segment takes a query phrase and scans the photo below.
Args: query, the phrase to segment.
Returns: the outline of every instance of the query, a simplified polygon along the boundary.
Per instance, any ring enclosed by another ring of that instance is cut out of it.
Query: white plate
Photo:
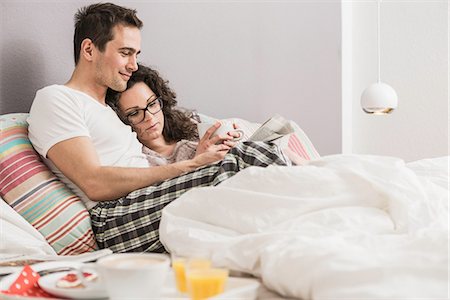
[[[69,272],[59,272],[43,276],[39,280],[40,286],[47,292],[60,297],[75,299],[92,299],[107,298],[106,291],[101,283],[84,288],[74,289],[66,289],[56,287],[56,281],[66,275]],[[250,278],[228,277],[227,284],[224,293],[210,299],[245,299],[252,300],[257,298],[257,291],[260,284],[258,280]],[[180,293],[176,290],[173,272],[170,272],[162,291],[160,299],[190,299],[189,295]],[[0,282],[0,287],[2,290],[7,289],[12,284],[19,274],[15,273],[4,278]],[[38,299],[20,296],[11,296],[1,294],[0,299],[23,300]]]
[[[53,295],[60,297],[75,299],[104,299],[108,298],[108,295],[100,277],[94,282],[83,288],[60,288],[56,286],[56,282],[70,272],[58,272],[41,277],[38,282],[40,287],[45,291]]]
[[[52,261],[50,262],[45,262],[36,264],[32,266],[33,270],[37,272],[44,270],[56,268],[71,267],[76,268],[83,264],[79,262],[57,261]],[[0,284],[0,290],[8,290],[11,285],[18,277],[23,267],[21,267],[20,270],[2,278],[1,277]],[[53,299],[55,298],[32,298],[23,296],[15,295],[9,295],[0,293],[0,299],[23,300],[23,299],[27,300],[34,299],[32,300]]]
[[[68,298],[75,299],[107,299],[108,297],[106,291],[101,282],[96,283],[89,286],[85,288],[76,288],[70,289],[60,288],[56,287],[56,282],[70,272],[59,272],[51,274],[40,277],[38,282],[41,288],[48,293],[58,297]],[[0,283],[0,290],[6,290],[12,284],[19,275],[19,273],[14,273],[2,279]],[[15,295],[11,295],[1,294],[0,299],[22,300],[23,299],[29,300],[31,299],[35,300],[40,299],[50,300],[55,298],[34,298],[28,297]]]

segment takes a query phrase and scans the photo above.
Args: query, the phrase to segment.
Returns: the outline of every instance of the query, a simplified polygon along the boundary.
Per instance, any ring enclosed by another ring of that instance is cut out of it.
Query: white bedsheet
[[[164,209],[160,230],[161,239],[167,248],[184,256],[206,249],[215,263],[260,277],[266,286],[283,295],[308,299],[343,299],[448,298],[448,171],[449,157],[419,161],[406,165],[399,159],[385,157],[336,155],[325,157],[306,166],[290,167],[248,168],[217,187],[201,188],[189,191]]]

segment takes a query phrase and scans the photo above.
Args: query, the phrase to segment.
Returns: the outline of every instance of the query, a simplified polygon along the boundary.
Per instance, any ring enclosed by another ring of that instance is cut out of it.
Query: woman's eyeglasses
[[[137,109],[126,115],[126,118],[128,122],[132,125],[136,125],[144,121],[145,117],[145,113],[147,110],[150,114],[154,115],[159,112],[160,112],[163,106],[163,104],[162,100],[158,97],[158,98],[148,103],[146,107],[144,108]]]

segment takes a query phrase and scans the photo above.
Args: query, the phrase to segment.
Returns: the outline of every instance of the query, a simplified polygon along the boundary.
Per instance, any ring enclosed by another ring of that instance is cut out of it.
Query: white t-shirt
[[[53,172],[77,194],[82,198],[89,210],[97,203],[89,200],[85,194],[59,171],[46,157],[48,150],[57,143],[75,137],[85,136],[90,138],[96,150],[102,166],[135,167],[149,167],[146,157],[142,152],[142,146],[137,139],[136,134],[132,132],[130,127],[122,123],[114,111],[108,106],[103,105],[87,94],[62,85],[52,85],[38,91],[32,105],[28,119],[29,127],[29,138],[37,152],[42,156]]]

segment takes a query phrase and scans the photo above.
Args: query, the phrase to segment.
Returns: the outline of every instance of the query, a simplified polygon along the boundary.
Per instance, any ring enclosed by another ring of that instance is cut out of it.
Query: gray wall
[[[341,153],[341,114],[340,1],[282,1],[278,2],[258,1],[214,1],[119,1],[115,3],[138,9],[138,15],[144,22],[142,52],[140,60],[160,70],[177,92],[180,105],[220,118],[238,117],[261,123],[276,112],[297,122],[309,136],[321,154]],[[50,84],[67,82],[73,69],[72,37],[73,33],[73,16],[78,8],[93,1],[12,1],[0,0],[1,43],[0,56],[0,113],[28,111],[36,90]]]
[[[380,14],[381,64],[381,81],[388,83],[396,90],[399,98],[398,108],[389,116],[366,115],[359,106],[362,91],[377,78],[376,3],[357,2],[353,4],[353,56],[352,85],[353,89],[352,152],[360,154],[374,154],[399,157],[407,161],[439,156],[449,155],[449,67],[448,55],[449,13],[447,1],[400,1],[391,0],[382,2]]]

